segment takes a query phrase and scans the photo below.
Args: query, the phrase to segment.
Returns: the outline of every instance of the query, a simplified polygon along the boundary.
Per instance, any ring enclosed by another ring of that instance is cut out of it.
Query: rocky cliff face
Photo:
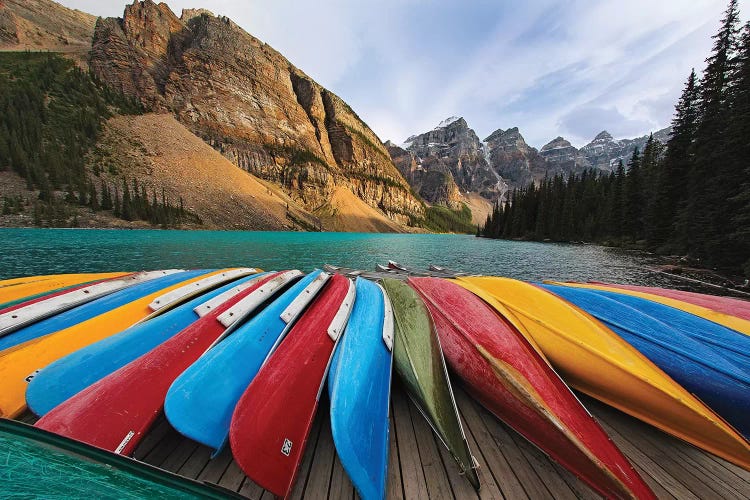
[[[337,187],[345,186],[370,206],[378,208],[394,220],[406,222],[410,216],[422,216],[422,202],[412,195],[408,184],[393,164],[387,151],[378,138],[343,100],[319,85],[268,45],[248,34],[227,18],[214,16],[205,10],[185,10],[179,18],[165,5],[146,0],[127,6],[122,19],[98,19],[94,33],[90,66],[95,75],[110,86],[138,99],[152,109],[171,113],[188,128],[240,167],[262,178],[279,184],[295,200],[310,210],[325,209]]]
[[[550,170],[555,172],[572,173],[578,174],[591,167],[589,160],[576,148],[568,141],[559,136],[541,148],[540,154],[545,160]]]
[[[444,192],[451,190],[450,184],[452,180],[462,192],[477,192],[487,199],[498,199],[507,190],[507,186],[489,164],[487,145],[482,143],[463,118],[452,117],[443,121],[431,131],[409,137],[404,145],[406,150],[411,153],[424,172],[435,174],[427,176],[423,174],[421,178],[430,177],[433,182],[421,183],[419,193],[428,200],[440,199],[438,195],[430,192],[432,185]],[[440,177],[445,178],[445,186],[437,182]]]
[[[593,167],[606,171],[611,171],[615,169],[620,161],[626,164],[636,147],[642,152],[645,146],[649,136],[647,135],[633,139],[622,139],[616,140],[606,131],[602,131],[589,143],[581,148],[580,152]],[[670,127],[654,132],[654,139],[666,144],[671,132]]]
[[[96,20],[94,16],[76,10],[68,9],[50,0],[0,0],[0,50],[46,50],[66,53],[83,62],[90,46]]]
[[[415,191],[426,201],[432,204],[442,205],[454,209],[460,209],[463,201],[460,190],[454,179],[449,165],[442,159],[435,156],[429,156],[423,160],[414,154],[388,141],[385,144],[392,159],[399,170]]]
[[[489,159],[492,167],[508,184],[512,188],[528,185],[532,181],[539,181],[544,178],[546,174],[552,175],[556,172],[551,171],[544,158],[535,148],[528,146],[517,127],[504,130],[498,129],[485,139],[489,152]]]

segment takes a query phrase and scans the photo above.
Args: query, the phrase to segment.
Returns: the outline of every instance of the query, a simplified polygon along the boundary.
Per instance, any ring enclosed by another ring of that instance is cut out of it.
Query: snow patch
[[[461,117],[453,116],[451,116],[440,122],[435,128],[436,129],[444,128],[453,123],[461,119]]]

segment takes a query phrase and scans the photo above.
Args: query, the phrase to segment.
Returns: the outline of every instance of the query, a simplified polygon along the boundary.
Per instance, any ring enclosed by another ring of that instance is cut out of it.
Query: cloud
[[[562,133],[575,138],[592,138],[602,130],[606,130],[615,137],[629,137],[641,134],[644,130],[648,130],[652,124],[647,121],[629,118],[614,107],[605,108],[599,107],[584,106],[575,109],[562,116],[559,122],[559,126]]]
[[[347,101],[381,138],[400,141],[412,134],[428,130],[447,115],[462,115],[481,138],[498,128],[518,126],[529,143],[539,147],[561,133],[579,147],[593,138],[588,131],[608,128],[612,134],[640,135],[669,124],[674,103],[692,66],[701,71],[727,1],[723,0],[628,0],[537,0],[529,2],[422,0],[383,0],[376,2],[274,0],[167,0],[175,13],[186,7],[205,6],[236,21],[241,26],[285,55],[291,62]],[[123,0],[61,0],[63,4],[101,15],[122,15]]]

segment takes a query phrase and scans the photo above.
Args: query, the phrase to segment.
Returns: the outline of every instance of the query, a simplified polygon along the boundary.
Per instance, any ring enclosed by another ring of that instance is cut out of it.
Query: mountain
[[[450,192],[454,190],[453,183],[462,192],[476,192],[488,199],[497,199],[507,190],[507,186],[489,164],[489,150],[463,118],[451,117],[443,121],[430,131],[409,137],[401,147],[412,157],[412,161],[415,165],[415,174],[404,173],[423,198],[437,204]],[[395,150],[391,149],[392,157]]]
[[[562,137],[558,136],[541,148],[540,153],[552,170],[567,173],[580,173],[587,168],[591,168],[591,164],[584,154],[576,148],[568,141]]]
[[[97,79],[155,111],[173,114],[179,122],[220,152],[234,164],[256,176],[280,186],[289,197],[311,212],[329,215],[337,211],[330,201],[344,188],[373,209],[380,211],[390,219],[403,224],[424,214],[423,202],[413,195],[409,185],[394,165],[386,149],[374,133],[343,100],[318,84],[271,47],[246,32],[226,17],[218,17],[204,10],[184,10],[178,18],[166,4],[145,0],[126,6],[123,17],[96,20],[89,67]]]
[[[489,160],[493,171],[500,175],[511,189],[528,185],[532,181],[536,182],[542,180],[548,172],[549,168],[544,158],[535,148],[528,146],[517,126],[506,130],[498,129],[487,137],[485,141],[489,151]]]
[[[471,196],[475,200],[480,197],[489,202],[504,200],[508,190],[525,187],[532,182],[538,183],[547,176],[578,174],[589,168],[610,172],[621,158],[626,163],[636,146],[642,151],[649,137],[616,140],[606,131],[601,133],[591,142],[579,150],[563,137],[558,136],[538,150],[528,145],[517,127],[497,130],[481,141],[464,119],[454,116],[443,121],[430,131],[410,136],[400,147],[388,141],[386,145],[396,166],[422,198],[431,203],[453,207],[466,202]],[[654,133],[654,138],[665,144],[672,129],[665,128]]]
[[[48,0],[0,0],[0,50],[39,50],[61,52],[69,55],[81,63],[85,63],[89,51],[96,21],[96,17],[77,10],[69,9]]]
[[[623,161],[626,165],[636,147],[642,152],[645,146],[649,136],[647,135],[633,139],[623,139],[615,140],[606,130],[601,132],[589,143],[581,148],[580,152],[593,167],[606,171],[611,171],[615,169],[619,161]],[[657,131],[653,133],[655,140],[666,143],[671,132],[671,126]]]

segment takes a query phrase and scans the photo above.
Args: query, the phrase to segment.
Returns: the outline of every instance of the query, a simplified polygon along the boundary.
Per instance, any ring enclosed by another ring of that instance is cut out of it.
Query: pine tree
[[[720,30],[714,37],[713,52],[707,60],[707,66],[700,83],[700,117],[693,145],[694,158],[689,176],[688,192],[689,196],[686,213],[688,251],[702,259],[719,264],[727,264],[725,238],[733,214],[728,213],[727,194],[731,183],[737,184],[737,180],[728,176],[727,165],[731,163],[731,155],[727,147],[727,129],[731,117],[729,100],[732,81],[735,71],[739,29],[739,15],[736,0],[730,0]]]
[[[130,221],[134,220],[133,205],[128,184],[124,177],[123,179],[123,190],[121,210],[120,217],[125,220]]]
[[[740,44],[735,77],[736,83],[731,96],[732,119],[729,128],[727,141],[732,154],[729,176],[736,180],[743,179],[737,193],[729,199],[730,207],[729,211],[734,214],[732,221],[735,229],[730,235],[733,254],[732,259],[743,265],[746,275],[750,277],[750,120],[750,21],[744,27]]]
[[[653,248],[657,248],[668,243],[672,246],[674,251],[685,251],[687,243],[687,229],[688,179],[693,159],[693,145],[699,117],[699,90],[695,71],[692,70],[685,85],[683,92],[675,108],[671,136],[667,143],[664,159],[660,164],[655,181],[655,196],[652,222],[655,226],[651,233],[650,243]]]

